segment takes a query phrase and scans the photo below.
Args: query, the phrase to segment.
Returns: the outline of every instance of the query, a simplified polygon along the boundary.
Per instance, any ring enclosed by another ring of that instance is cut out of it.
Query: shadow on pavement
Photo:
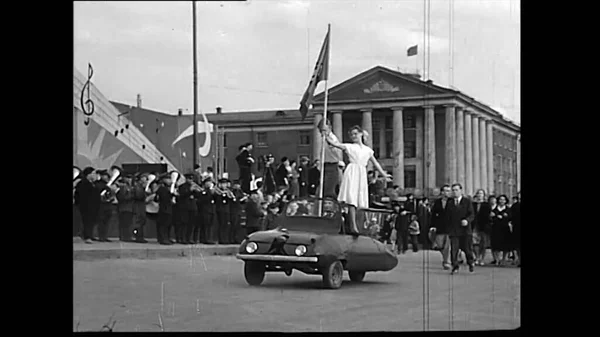
[[[323,278],[315,276],[315,280],[303,280],[295,281],[279,282],[275,280],[271,281],[270,282],[267,278],[264,282],[259,288],[287,289],[317,289],[324,290],[322,279]],[[374,281],[352,282],[348,280],[344,280],[342,286],[337,290],[346,289],[358,289],[363,288],[371,290],[375,287],[375,288],[388,286],[393,284],[397,285],[396,283],[388,282]]]

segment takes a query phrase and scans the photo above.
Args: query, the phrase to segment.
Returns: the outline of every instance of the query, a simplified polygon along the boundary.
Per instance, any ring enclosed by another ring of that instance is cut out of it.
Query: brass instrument
[[[149,174],[148,177],[148,181],[145,190],[145,192],[150,193],[150,187],[151,183],[157,179],[157,176],[153,174]]]
[[[121,168],[118,167],[118,166],[115,166],[111,167],[111,177],[109,181],[106,186],[107,187],[109,187],[116,182],[119,177],[121,176],[122,172]],[[107,192],[107,190],[105,190],[101,192],[101,196],[104,196]]]
[[[181,175],[178,171],[174,170],[175,171],[171,171],[170,175],[172,183],[171,184],[170,190],[171,194],[175,194],[176,190],[177,183]],[[172,199],[172,203],[175,204],[176,204],[176,196],[173,196]]]
[[[197,192],[201,192],[202,190],[202,188],[196,183],[192,181],[191,184],[191,190]]]
[[[82,171],[79,167],[75,166],[73,166],[73,181],[74,181],[81,177]]]
[[[228,188],[222,189],[218,188],[220,187],[214,186],[213,189],[215,192],[223,195],[224,194],[228,197],[234,200],[236,200],[237,199],[231,190],[227,189]]]

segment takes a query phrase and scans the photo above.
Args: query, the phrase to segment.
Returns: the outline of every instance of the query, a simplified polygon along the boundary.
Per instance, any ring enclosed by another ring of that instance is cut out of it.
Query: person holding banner
[[[388,182],[392,180],[391,175],[385,172],[374,156],[374,151],[364,143],[365,138],[370,135],[359,126],[357,125],[350,128],[349,133],[352,143],[340,143],[337,139],[333,137],[331,132],[324,134],[326,140],[329,144],[346,152],[349,159],[349,163],[344,171],[338,197],[339,201],[345,203],[348,207],[348,212],[351,230],[356,234],[359,234],[356,216],[357,208],[369,208],[369,203],[367,173],[366,168],[369,160]]]
[[[323,187],[323,196],[337,198],[337,192],[340,187],[340,178],[342,174],[338,163],[342,162],[343,158],[341,151],[330,144],[323,144],[324,149],[324,177],[323,182],[318,186]],[[339,143],[339,141],[335,134],[331,133],[331,123],[323,119],[319,122],[318,127],[321,133],[326,135],[328,137],[335,143]]]

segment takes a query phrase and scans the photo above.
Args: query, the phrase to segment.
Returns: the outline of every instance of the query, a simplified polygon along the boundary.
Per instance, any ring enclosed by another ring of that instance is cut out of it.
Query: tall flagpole
[[[325,153],[326,139],[325,134],[322,134],[322,142],[320,158],[320,177],[319,198],[323,198],[324,174],[324,165]],[[324,90],[325,94],[324,103],[323,119],[322,121],[324,126],[327,125],[327,119],[328,97],[328,80],[329,74],[327,74],[327,78],[325,81],[325,85]],[[330,24],[328,24],[328,31],[327,35],[328,37],[327,56],[326,54],[327,60],[325,64],[327,64],[327,72],[329,72],[329,64],[331,49],[331,45]],[[322,207],[319,207],[319,215],[321,215]],[[332,132],[332,130],[329,131]]]
[[[197,121],[198,99],[198,89],[197,66],[197,49],[196,8],[196,1],[192,1],[193,9],[193,91],[194,102],[193,111],[193,157],[192,170],[194,165],[198,164],[197,159],[198,154],[197,141]],[[209,134],[210,133],[206,133],[208,138]]]

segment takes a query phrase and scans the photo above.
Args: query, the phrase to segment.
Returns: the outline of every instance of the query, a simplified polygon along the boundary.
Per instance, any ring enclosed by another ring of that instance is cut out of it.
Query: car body
[[[310,275],[322,275],[325,287],[335,289],[341,287],[344,270],[348,271],[351,281],[361,282],[367,272],[392,270],[398,263],[397,256],[386,245],[367,235],[370,231],[371,219],[377,218],[383,222],[385,210],[359,210],[357,218],[370,220],[357,223],[363,223],[358,234],[349,234],[340,205],[334,198],[308,198],[296,199],[288,203],[284,212],[278,217],[277,228],[253,233],[241,243],[237,257],[245,262],[244,272],[247,282],[251,285],[261,285],[266,272],[285,272],[289,277],[294,269]],[[381,216],[372,218],[373,213]]]

